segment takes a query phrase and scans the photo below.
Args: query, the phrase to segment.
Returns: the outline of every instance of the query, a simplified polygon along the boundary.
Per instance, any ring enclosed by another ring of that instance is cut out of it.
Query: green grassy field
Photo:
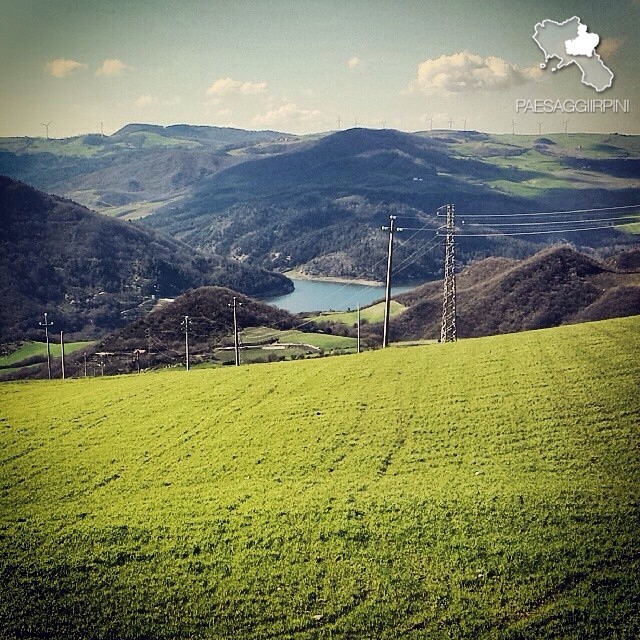
[[[639,351],[640,317],[533,332],[324,359],[190,371],[165,371],[132,376],[0,384],[0,638],[314,638],[631,639],[640,636],[640,522]]]
[[[310,317],[308,319],[317,322],[339,322],[351,326],[357,324],[357,311],[346,311],[344,312],[329,312]],[[384,321],[384,302],[381,302],[361,309],[361,321],[365,321],[371,323],[376,323]],[[401,314],[406,308],[395,300],[390,300],[390,317],[394,317]]]
[[[0,366],[7,367],[18,364],[27,359],[38,356],[46,358],[46,343],[34,342],[24,342],[18,349],[7,355],[0,357]],[[92,344],[92,342],[70,342],[65,344],[65,356]],[[59,358],[61,354],[60,344],[50,343],[50,350],[51,356]]]
[[[280,330],[262,327],[255,327],[246,329],[240,333],[241,338],[244,343],[250,343],[259,344],[269,342],[274,342],[274,344],[307,344],[318,348],[327,351],[355,348],[357,342],[356,338],[321,333],[305,332],[294,330]]]

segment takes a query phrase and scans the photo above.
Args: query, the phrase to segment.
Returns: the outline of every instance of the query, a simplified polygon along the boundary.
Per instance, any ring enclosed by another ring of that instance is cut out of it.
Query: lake
[[[385,293],[385,285],[374,286],[351,283],[340,283],[310,280],[292,279],[296,289],[290,294],[267,299],[264,301],[279,308],[295,313],[306,311],[344,311],[357,308],[358,302],[361,307],[368,305],[377,300],[384,299]],[[392,295],[401,293],[414,289],[417,285],[397,286],[392,287]]]

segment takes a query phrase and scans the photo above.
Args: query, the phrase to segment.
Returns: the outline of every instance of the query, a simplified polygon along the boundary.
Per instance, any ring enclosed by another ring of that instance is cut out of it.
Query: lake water
[[[385,293],[384,285],[375,286],[355,284],[293,279],[295,289],[292,293],[264,300],[268,303],[285,310],[295,313],[306,311],[344,311],[357,308],[358,303],[362,307],[370,304],[375,301],[384,299]],[[392,295],[408,291],[419,285],[392,287]]]

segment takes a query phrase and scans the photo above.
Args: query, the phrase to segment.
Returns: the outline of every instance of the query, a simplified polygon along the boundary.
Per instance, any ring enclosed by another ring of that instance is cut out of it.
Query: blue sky
[[[518,133],[562,131],[568,117],[570,130],[640,133],[639,43],[640,0],[618,0],[614,2],[489,0],[303,1],[129,0],[0,0],[4,15],[0,25],[0,135],[44,135],[41,123],[51,121],[50,135],[60,137],[99,131],[101,121],[107,134],[130,122],[203,124],[307,133],[333,129],[353,126],[390,127],[412,131],[433,128],[466,128],[499,133],[511,132],[514,119]],[[544,57],[532,38],[535,24],[544,19],[562,21],[575,15],[602,39],[597,51],[615,75],[614,86],[601,94],[583,85],[575,65],[556,73],[538,69]],[[582,99],[603,98],[629,99],[632,114],[517,115],[516,99]]]

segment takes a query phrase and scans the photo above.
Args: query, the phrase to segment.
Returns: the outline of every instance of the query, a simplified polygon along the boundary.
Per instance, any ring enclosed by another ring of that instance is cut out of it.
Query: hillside
[[[146,312],[152,296],[175,296],[192,287],[207,284],[221,284],[254,295],[274,291],[287,292],[293,286],[284,276],[227,260],[219,256],[204,257],[185,244],[129,223],[101,216],[67,200],[45,194],[8,178],[0,177],[0,293],[3,303],[0,309],[0,341],[19,340],[39,335],[38,321],[46,310],[56,323],[56,329],[93,336],[123,324],[131,316]]]
[[[219,345],[223,339],[233,335],[233,314],[229,306],[235,296],[237,300],[237,319],[239,328],[254,327],[267,327],[277,329],[291,329],[295,323],[295,317],[285,311],[222,287],[201,287],[184,293],[172,303],[166,304],[101,340],[91,351],[113,353],[108,362],[107,373],[132,370],[131,354],[136,349],[143,349],[142,367],[155,366],[163,362],[173,362],[177,354],[183,355],[185,340],[183,320],[185,315],[190,317],[189,334],[191,355],[209,354],[214,345]],[[80,361],[75,367],[80,371]]]
[[[584,209],[640,203],[640,137],[615,134],[498,135],[469,131],[442,131],[407,133],[391,130],[355,129],[301,137],[271,132],[257,132],[178,125],[170,127],[137,124],[127,126],[110,137],[88,136],[64,140],[0,139],[0,171],[54,193],[72,198],[107,214],[143,222],[199,248],[268,268],[296,268],[311,274],[384,280],[385,239],[379,228],[391,214],[399,216],[399,225],[435,232],[441,221],[433,215],[437,207],[453,201],[460,217],[467,215]],[[468,238],[458,254],[462,264],[493,255],[522,258],[561,238],[583,247],[600,248],[634,243],[634,236],[621,230],[594,229],[585,233],[527,235],[518,237]],[[441,264],[430,252],[419,252],[429,233],[398,234],[397,256],[408,263],[401,276],[409,282],[437,278]],[[617,216],[604,212],[597,219]],[[485,225],[476,231],[492,230]]]
[[[637,422],[640,321],[639,317],[447,344],[370,352],[356,356],[258,366],[95,379],[1,384],[0,552],[3,587],[0,591],[0,635],[8,640],[21,637],[162,638],[447,638],[470,639],[634,638],[639,633],[640,564],[638,554],[640,464]]]
[[[183,125],[162,126],[145,124],[129,124],[108,137],[94,134],[63,139],[23,138],[0,138],[0,174],[8,175],[51,193],[67,197],[98,211],[130,219],[145,215],[162,205],[181,197],[197,181],[242,160],[232,154],[248,146],[259,148],[281,140],[284,134],[268,131],[257,132],[228,128]]]
[[[546,249],[525,260],[509,260],[501,258],[489,258],[473,264],[461,272],[457,278],[457,328],[459,337],[480,336],[550,327],[572,323],[640,314],[640,269],[630,265],[626,270],[596,260],[563,245]],[[391,336],[392,340],[435,339],[439,336],[442,313],[442,281],[433,282],[396,297],[398,302],[409,307],[405,312],[391,320]],[[623,264],[633,265],[632,251],[619,256]],[[617,262],[613,256],[610,262]]]
[[[286,153],[245,161],[200,181],[189,196],[145,219],[145,223],[168,232],[196,246],[243,257],[264,267],[297,268],[310,274],[384,279],[386,242],[380,228],[391,214],[398,216],[398,225],[412,230],[397,237],[397,260],[409,262],[401,275],[405,280],[432,279],[440,274],[440,264],[431,253],[418,251],[443,222],[434,215],[437,207],[452,201],[461,219],[467,214],[492,214],[616,206],[640,203],[640,146],[634,136],[554,136],[540,140],[531,136],[492,136],[476,132],[409,134],[391,130],[350,129],[312,140],[302,140]],[[568,234],[578,246],[600,247],[634,242],[633,236],[620,230],[597,229],[582,233],[547,233],[570,228],[542,226],[543,234],[518,237],[469,238],[458,248],[461,264],[490,255],[522,258]],[[475,233],[496,231],[485,222]],[[516,216],[508,220],[517,226],[528,218]]]

